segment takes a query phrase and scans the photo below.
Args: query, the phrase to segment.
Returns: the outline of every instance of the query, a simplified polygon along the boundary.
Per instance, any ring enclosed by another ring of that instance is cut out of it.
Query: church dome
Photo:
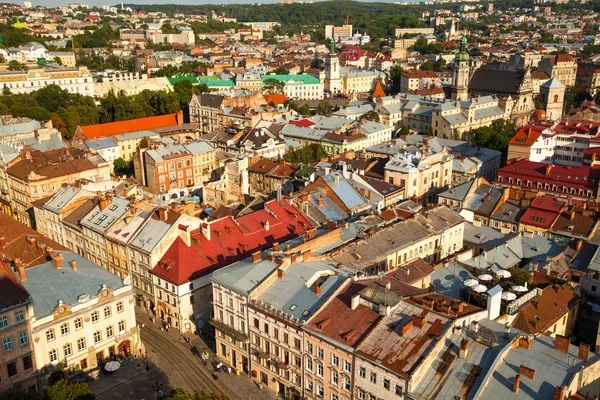
[[[534,114],[534,119],[537,120],[544,120],[547,118],[547,114],[545,110],[537,110]]]

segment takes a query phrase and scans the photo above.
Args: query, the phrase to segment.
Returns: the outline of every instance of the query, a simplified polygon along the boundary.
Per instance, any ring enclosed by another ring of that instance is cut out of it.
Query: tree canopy
[[[309,145],[296,149],[286,153],[283,157],[285,161],[292,163],[302,163],[306,164],[314,162],[328,156],[327,151],[319,144],[314,143]]]

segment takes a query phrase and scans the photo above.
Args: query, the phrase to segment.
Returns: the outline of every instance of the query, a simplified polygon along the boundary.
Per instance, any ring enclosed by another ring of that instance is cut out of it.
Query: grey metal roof
[[[500,399],[552,399],[555,386],[568,385],[577,373],[583,366],[597,361],[600,357],[590,351],[589,360],[585,362],[578,358],[578,347],[574,345],[569,345],[569,353],[565,354],[554,349],[554,339],[548,336],[541,335],[532,340],[529,350],[522,347],[511,347],[503,360],[501,360],[488,371],[489,380],[476,392],[470,393],[469,398]],[[536,379],[532,380],[521,376],[520,389],[516,394],[513,390],[513,382],[520,365],[524,365],[536,371]]]
[[[440,193],[438,196],[439,197],[455,200],[464,201],[472,186],[475,180],[471,180],[467,182],[454,187],[453,188]],[[453,165],[456,160],[455,158],[453,161]]]
[[[97,150],[109,148],[118,146],[116,140],[112,137],[108,137],[106,138],[100,138],[93,140],[85,140],[85,144],[91,149]]]
[[[478,244],[485,247],[490,248],[496,247],[504,243],[518,234],[515,233],[504,234],[497,230],[489,226],[481,225],[483,226],[475,226],[470,223],[465,223],[464,237],[464,241],[469,243]]]
[[[62,208],[82,190],[80,188],[72,186],[68,186],[63,188],[62,188],[45,204],[44,208],[55,213],[59,213]]]
[[[268,260],[262,253],[260,262],[253,263],[251,257],[245,259],[218,270],[212,273],[211,279],[216,282],[229,288],[240,294],[247,295],[261,282],[278,268],[278,264]]]
[[[125,213],[130,207],[130,200],[118,197],[114,197],[104,210],[101,210],[99,206],[97,206],[81,221],[81,225],[96,232],[103,233]]]
[[[13,122],[6,124],[0,124],[0,137],[18,135],[22,134],[31,133],[41,128],[41,122],[34,120],[29,120],[25,118],[22,118],[11,121]]]
[[[204,141],[197,141],[193,142],[184,144],[184,147],[193,155],[197,155],[207,153],[213,151],[214,149],[211,145]]]
[[[368,204],[344,177],[341,172],[337,171],[324,176],[323,178],[329,187],[340,199],[348,209],[352,210]],[[338,183],[336,183],[336,175],[338,178]]]
[[[455,262],[451,261],[443,266],[435,269],[431,275],[431,283],[435,292],[447,296],[458,299],[462,299],[462,290],[464,287],[463,282],[466,280],[474,277],[470,272]]]
[[[277,279],[266,288],[259,297],[260,300],[285,313],[291,314],[295,318],[301,321],[305,320],[327,300],[342,284],[347,278],[346,276],[337,274],[334,270],[334,266],[323,261],[312,261],[308,262],[293,263],[285,270],[283,278]],[[315,293],[308,284],[317,277],[323,277],[324,280],[320,286],[319,292]]]
[[[130,243],[130,246],[139,250],[145,253],[151,253],[154,248],[161,240],[171,227],[172,226],[161,220],[157,220],[151,217],[146,224],[140,229]]]
[[[80,296],[87,295],[93,298],[98,295],[103,285],[113,290],[119,289],[125,286],[122,280],[115,275],[75,253],[68,251],[63,251],[62,269],[58,269],[49,261],[26,270],[27,278],[22,284],[32,297],[34,313],[38,319],[51,315],[60,300],[65,304],[73,306],[77,304]],[[72,261],[76,261],[77,267],[76,272],[72,267]]]

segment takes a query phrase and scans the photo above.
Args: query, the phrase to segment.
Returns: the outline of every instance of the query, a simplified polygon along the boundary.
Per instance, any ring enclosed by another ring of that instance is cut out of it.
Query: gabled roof
[[[266,202],[263,209],[235,218],[228,216],[206,224],[203,229],[210,231],[210,236],[203,234],[201,229],[181,225],[178,229],[190,229],[191,244],[189,247],[179,236],[169,248],[157,265],[153,268],[152,273],[174,284],[179,285],[210,273],[217,269],[249,256],[253,252],[271,247],[276,242],[281,242],[305,233],[306,229],[311,229],[312,225],[295,206],[287,198],[280,201],[273,200]]]
[[[125,133],[134,132],[145,130],[149,130],[166,127],[180,125],[183,123],[183,116],[178,113],[176,113],[130,120],[84,126],[80,126],[79,128],[85,137],[89,139],[100,138],[117,135]]]
[[[548,329],[578,304],[579,298],[572,287],[568,285],[553,285],[543,290],[541,295],[525,304],[519,311],[512,324],[512,327],[529,333],[538,334],[545,334]]]

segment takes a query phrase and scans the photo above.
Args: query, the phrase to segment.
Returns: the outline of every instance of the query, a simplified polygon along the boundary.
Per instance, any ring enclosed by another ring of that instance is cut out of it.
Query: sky
[[[237,4],[276,3],[278,0],[211,0],[207,1],[191,0],[137,0],[133,2],[130,0],[124,3],[135,4],[185,4],[189,5],[208,4]],[[65,6],[70,2],[74,3],[79,2],[87,3],[91,6],[114,5],[119,4],[114,2],[114,0],[108,1],[104,0],[31,0],[32,4],[50,7]],[[393,2],[393,0],[364,0],[362,1],[381,2]],[[394,0],[397,1],[408,1],[406,0]],[[420,1],[418,0],[407,0],[410,1]],[[18,1],[22,6],[23,2]]]

